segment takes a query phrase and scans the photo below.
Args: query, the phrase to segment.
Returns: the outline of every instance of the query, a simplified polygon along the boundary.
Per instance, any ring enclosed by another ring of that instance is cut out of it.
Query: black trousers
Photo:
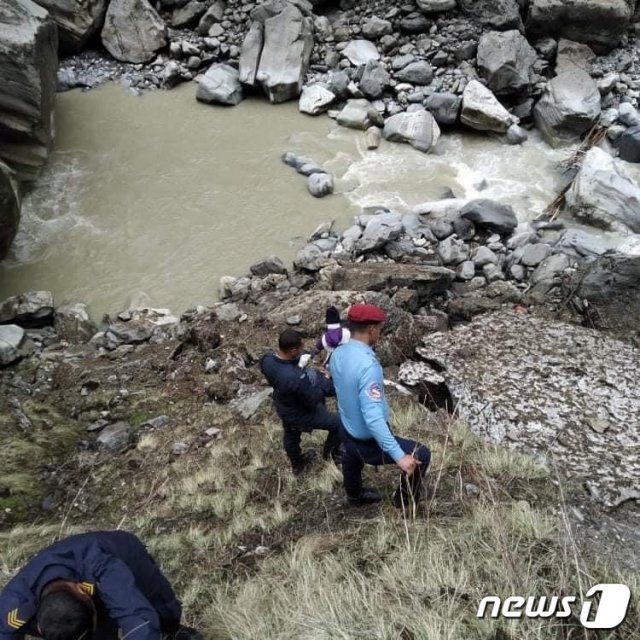
[[[343,429],[341,431],[344,445],[343,460],[342,464],[344,485],[347,495],[354,498],[358,497],[362,491],[362,471],[365,464],[380,465],[395,464],[394,460],[382,450],[375,439],[367,440],[359,440],[354,438]],[[411,500],[419,501],[422,488],[422,481],[430,462],[431,454],[426,446],[413,440],[402,438],[395,436],[396,440],[404,452],[412,455],[419,460],[420,464],[411,476],[402,473],[399,486],[394,497],[394,503],[409,505]]]
[[[323,457],[327,459],[337,454],[341,446],[340,430],[342,426],[339,416],[330,412],[324,407],[320,407],[304,421],[304,424],[283,424],[284,431],[283,438],[284,449],[293,467],[301,466],[302,462],[302,451],[300,446],[302,433],[310,433],[315,430],[324,430],[328,431],[323,451]]]

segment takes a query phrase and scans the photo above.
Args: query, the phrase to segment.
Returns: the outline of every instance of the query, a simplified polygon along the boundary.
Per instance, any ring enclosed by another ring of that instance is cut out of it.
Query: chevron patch
[[[82,582],[81,585],[82,589],[89,595],[93,596],[95,591],[95,587],[94,584],[87,582]]]
[[[26,621],[21,620],[19,617],[19,610],[17,609],[12,610],[7,616],[7,624],[12,628],[18,630],[26,624]]]

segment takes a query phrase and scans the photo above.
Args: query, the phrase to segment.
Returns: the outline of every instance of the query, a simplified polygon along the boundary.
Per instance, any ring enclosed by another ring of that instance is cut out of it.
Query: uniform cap
[[[376,324],[383,323],[386,319],[386,314],[381,308],[370,304],[356,304],[351,307],[348,312],[348,319],[354,323],[363,324]]]

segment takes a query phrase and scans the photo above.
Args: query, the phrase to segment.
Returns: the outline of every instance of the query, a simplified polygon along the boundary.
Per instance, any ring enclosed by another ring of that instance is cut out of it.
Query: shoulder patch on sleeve
[[[382,396],[383,394],[381,386],[378,382],[374,381],[369,384],[366,389],[366,393],[369,398],[374,401],[378,402],[382,400]]]
[[[21,619],[19,609],[16,608],[7,614],[6,619],[7,625],[13,629],[18,630],[22,628],[26,623],[26,621]]]

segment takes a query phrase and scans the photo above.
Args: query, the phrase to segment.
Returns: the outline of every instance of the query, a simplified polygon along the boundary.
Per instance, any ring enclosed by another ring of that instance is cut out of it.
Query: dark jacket
[[[103,610],[129,640],[160,640],[161,628],[178,627],[181,616],[181,606],[168,582],[139,539],[130,533],[118,531],[81,534],[64,539],[41,551],[25,565],[7,585],[0,595],[0,640],[16,640],[26,635],[40,637],[35,617],[41,592],[48,583],[60,579],[83,583],[86,592],[92,595],[99,613]]]
[[[298,360],[286,361],[281,359],[273,352],[263,357],[261,361],[261,370],[268,382],[273,388],[273,399],[277,413],[281,419],[284,427],[299,427],[305,425],[319,409],[324,409],[325,398],[329,395],[333,395],[332,383],[328,380],[317,370],[308,368],[302,369],[298,366]]]

